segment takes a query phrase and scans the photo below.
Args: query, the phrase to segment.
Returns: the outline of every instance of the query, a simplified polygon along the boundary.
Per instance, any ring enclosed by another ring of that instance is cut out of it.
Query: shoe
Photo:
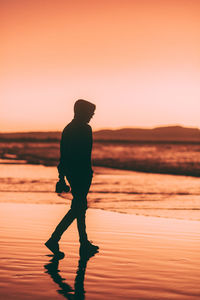
[[[85,241],[87,242],[81,243],[80,248],[80,253],[82,252],[86,252],[90,253],[93,252],[97,252],[99,248],[98,246],[94,245],[89,241]]]
[[[61,256],[61,257],[65,254],[59,250],[59,245],[57,241],[56,241],[52,238],[50,238],[45,244],[45,245],[53,254],[57,256]]]

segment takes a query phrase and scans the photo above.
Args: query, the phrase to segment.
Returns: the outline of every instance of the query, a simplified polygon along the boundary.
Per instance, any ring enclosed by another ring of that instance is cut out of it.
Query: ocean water
[[[88,207],[131,214],[179,219],[196,220],[200,221],[200,179],[196,177],[147,173],[114,169],[99,167],[94,167],[94,176],[90,192],[88,196]],[[49,166],[25,164],[24,161],[4,160],[0,160],[0,202],[50,204],[70,204],[71,198],[71,193],[58,195],[55,192],[55,186],[57,179],[57,169],[53,166]]]
[[[186,175],[200,177],[200,144],[191,143],[153,142],[140,142],[114,143],[109,142],[105,143],[95,143],[93,151],[94,165],[108,167],[126,170],[141,171],[151,173],[169,174],[178,175]]]
[[[165,142],[161,143],[157,142],[129,142],[125,143],[119,142],[115,143],[111,142],[94,142],[92,157],[93,157],[93,164],[97,166],[114,168],[123,170],[140,171],[151,173],[169,174],[178,175],[184,175],[200,177],[200,144],[196,143],[175,143]],[[16,142],[0,143],[0,158],[10,158],[19,159],[31,164],[42,164],[48,166],[56,166],[58,163],[60,152],[58,142],[42,142]]]

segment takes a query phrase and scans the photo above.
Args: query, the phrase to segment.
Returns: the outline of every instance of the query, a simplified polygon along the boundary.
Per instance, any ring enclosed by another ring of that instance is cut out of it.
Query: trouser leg
[[[71,183],[73,198],[71,208],[75,210],[76,211],[77,225],[79,236],[79,240],[81,244],[85,243],[88,240],[86,230],[86,223],[85,218],[86,220],[87,200],[87,196],[91,182],[91,178],[90,180],[85,182],[83,177],[82,181],[74,182]]]
[[[85,217],[87,206],[87,193],[88,193],[92,178],[86,179],[86,181],[85,182],[85,177],[83,177],[76,179],[72,180],[72,178],[67,178],[70,184],[73,197],[71,208],[58,225],[52,235],[52,236],[55,240],[59,241],[62,235],[71,224],[74,220],[76,217],[77,219],[77,226],[79,234],[79,237],[80,243],[84,243],[87,239]]]
[[[79,240],[81,245],[82,244],[86,242],[88,240],[86,230],[86,224],[85,220],[86,216],[86,212],[85,210],[80,212],[79,212],[77,216],[77,225],[79,236]]]
[[[71,224],[74,220],[76,218],[76,214],[75,214],[74,210],[70,209],[68,212],[57,226],[55,230],[52,235],[52,238],[56,240],[57,241],[59,241],[62,235]]]
[[[83,243],[87,241],[86,225],[85,218],[86,214],[85,210],[77,213],[72,209],[71,208],[68,212],[57,226],[55,230],[52,235],[52,238],[56,240],[57,241],[59,241],[62,235],[72,223],[76,217],[77,220],[77,226],[79,235],[79,239],[80,243]]]

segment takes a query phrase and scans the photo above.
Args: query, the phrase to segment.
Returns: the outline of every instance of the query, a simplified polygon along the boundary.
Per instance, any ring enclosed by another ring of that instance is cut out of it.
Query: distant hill
[[[189,142],[200,142],[200,129],[196,128],[189,128],[178,126],[167,126],[163,127],[157,127],[152,129],[130,128],[126,128],[111,130],[110,129],[95,131],[94,134],[94,140],[99,141],[153,141]],[[16,141],[49,142],[58,142],[61,136],[61,132],[27,132],[21,133],[0,133],[0,141]]]
[[[94,133],[94,140],[126,141],[189,141],[200,142],[200,130],[197,128],[189,128],[178,126],[168,126],[166,127],[157,127],[152,129],[130,128],[124,128],[116,130],[101,130]]]
[[[61,136],[61,132],[16,132],[12,133],[0,133],[0,141],[22,141],[20,142],[26,141],[30,141],[50,142],[55,142],[59,141]]]

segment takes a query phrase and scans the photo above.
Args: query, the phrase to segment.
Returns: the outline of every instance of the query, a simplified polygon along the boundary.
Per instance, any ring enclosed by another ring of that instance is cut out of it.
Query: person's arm
[[[56,184],[56,190],[55,188],[56,193],[68,192],[70,191],[70,187],[66,184],[65,179],[65,175],[63,161],[63,133],[62,136],[60,144],[60,161],[57,167],[59,180],[58,181]]]
[[[65,181],[64,178],[65,175],[63,161],[63,151],[64,151],[63,147],[64,131],[63,131],[60,143],[60,161],[57,167],[59,180],[64,182]]]
[[[92,143],[92,130],[90,126],[88,125],[86,125],[82,130],[81,136],[79,142],[80,140],[80,144],[77,148],[78,153],[77,156],[79,157],[80,165],[80,171],[81,171],[86,174],[91,175],[92,173],[91,159]]]

